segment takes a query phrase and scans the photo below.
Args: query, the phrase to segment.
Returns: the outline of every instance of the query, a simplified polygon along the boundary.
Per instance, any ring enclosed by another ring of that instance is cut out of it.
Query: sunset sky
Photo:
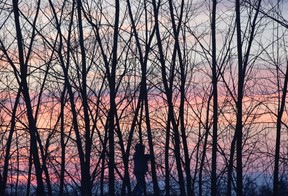
[[[287,173],[288,147],[288,119],[286,91],[288,73],[287,69],[288,1],[264,0],[260,1],[241,1],[240,8],[241,31],[237,26],[236,1],[228,0],[216,1],[215,36],[211,28],[213,12],[213,1],[195,0],[171,1],[151,1],[129,0],[125,1],[97,0],[82,1],[78,0],[7,1],[1,0],[0,8],[0,194],[9,193],[21,194],[30,193],[54,195],[72,192],[79,195],[115,193],[130,194],[136,186],[137,180],[133,172],[134,164],[133,160],[134,146],[139,142],[146,146],[146,152],[152,156],[146,176],[147,192],[156,194],[157,186],[164,193],[177,194],[194,191],[195,195],[210,194],[212,186],[214,138],[213,130],[217,130],[216,159],[217,190],[219,195],[228,195],[230,183],[232,187],[231,193],[239,196],[238,150],[237,131],[241,130],[241,159],[243,174],[241,180],[243,188],[252,181],[256,192],[260,196],[261,186],[267,186],[275,193],[275,165],[279,164],[277,181],[288,185]],[[213,108],[215,96],[213,86],[213,77],[216,72],[218,106]],[[279,162],[275,151],[277,134],[279,137]],[[214,35],[216,39],[216,53],[212,52]],[[243,76],[243,99],[239,94]],[[243,62],[239,64],[239,48],[241,49]],[[213,116],[215,110],[218,118],[215,125]],[[242,120],[239,129],[239,113]],[[217,63],[213,65],[213,54]],[[233,183],[228,181],[231,174]],[[243,75],[238,70],[242,67]]]

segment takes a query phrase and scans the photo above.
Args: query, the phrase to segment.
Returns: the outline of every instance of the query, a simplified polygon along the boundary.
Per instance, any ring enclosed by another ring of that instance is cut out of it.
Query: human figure
[[[148,169],[148,162],[150,159],[151,158],[149,154],[144,154],[145,152],[145,146],[140,144],[141,143],[137,143],[135,147],[135,152],[133,156],[134,164],[134,174],[136,177],[137,183],[132,193],[133,196],[143,195],[145,184],[145,174],[147,173]]]

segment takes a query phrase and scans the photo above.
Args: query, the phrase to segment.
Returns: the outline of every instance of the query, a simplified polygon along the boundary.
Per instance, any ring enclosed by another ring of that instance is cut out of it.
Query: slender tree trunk
[[[203,188],[202,184],[203,180],[203,173],[204,165],[206,154],[207,144],[209,132],[209,130],[210,129],[206,128],[204,139],[203,149],[201,158],[200,162],[199,171],[199,196],[202,196],[203,192]]]
[[[48,154],[46,150],[45,151],[44,153],[44,145],[43,147],[42,142],[39,134],[37,133],[36,135],[37,141],[39,145],[40,153],[42,161],[42,169],[45,175],[47,191],[49,191],[46,193],[50,196],[52,196],[52,188],[50,180],[50,178],[48,170],[46,163],[47,155]],[[48,149],[49,143],[49,141],[48,142],[47,140],[46,144],[45,149]],[[35,119],[37,119],[37,117],[35,114]],[[49,139],[49,137],[48,136],[48,141]]]
[[[145,89],[145,93],[146,92],[144,96],[145,98],[144,103],[145,101],[145,114],[146,120],[147,132],[148,136],[149,150],[151,157],[151,165],[152,181],[153,185],[154,195],[157,196],[159,195],[159,188],[157,179],[156,168],[155,156],[154,152],[153,141],[152,130],[150,121],[149,108],[148,104],[147,89],[146,85],[145,85],[144,84]],[[145,83],[146,84],[146,81]]]
[[[17,163],[15,164],[17,164],[17,168],[16,169],[17,173],[15,185],[14,187],[15,193],[14,192],[15,196],[19,195],[18,194],[18,193],[19,177],[20,165],[20,161],[19,146],[19,138],[17,132],[15,133],[16,139],[16,145],[17,153],[16,157],[17,155],[16,159]]]
[[[238,63],[238,97],[236,105],[237,109],[237,114],[236,131],[236,151],[237,163],[236,161],[237,169],[237,196],[242,196],[243,194],[243,175],[242,168],[243,170],[242,161],[242,133],[243,129],[242,120],[242,106],[244,82],[245,70],[243,70],[242,49],[241,21],[240,6],[240,0],[236,0],[236,23],[237,41]]]
[[[114,157],[114,124],[115,108],[115,71],[113,75],[113,70],[112,72],[109,83],[110,91],[110,108],[108,117],[109,121],[109,166],[108,164],[109,170],[109,196],[114,195],[115,191],[115,187],[114,186],[115,182],[114,169],[115,162]]]
[[[105,169],[106,171],[105,167],[106,157],[105,159],[107,152],[106,150],[108,141],[109,140],[108,135],[109,133],[108,132],[109,126],[107,129],[107,125],[106,123],[105,130],[104,139],[102,152],[100,157],[101,159],[101,165],[100,182],[100,195],[103,196],[104,194],[104,179]],[[107,124],[109,121],[109,119],[107,119]]]
[[[242,46],[242,42],[241,21],[240,4],[240,0],[236,0],[236,23],[237,41],[238,63],[238,96],[236,106],[237,110],[236,125],[236,141],[237,173],[237,196],[243,196],[243,174],[242,155],[243,123],[242,124],[243,110],[242,112],[243,103],[244,81],[248,64],[248,60],[249,58],[252,45],[255,35],[256,24],[262,0],[257,1],[257,7],[251,26],[251,31],[249,37],[248,45],[244,60],[243,62]]]
[[[68,79],[68,69],[70,62],[70,46],[71,32],[73,21],[74,12],[75,6],[75,1],[73,1],[71,13],[71,18],[68,30],[67,49],[68,47],[67,56],[67,64],[66,62],[67,67],[65,69],[65,64],[64,62],[62,48],[63,50],[63,43],[62,36],[61,25],[59,22],[56,11],[53,4],[51,0],[49,0],[49,3],[53,13],[56,26],[57,30],[59,34],[59,48],[56,50],[58,54],[60,62],[61,65],[63,70],[65,79],[64,88],[61,97],[61,106],[60,127],[61,131],[60,135],[61,149],[61,161],[60,180],[59,195],[63,195],[64,193],[65,163],[65,145],[66,145],[64,141],[65,130],[64,123],[64,116],[65,96],[67,87],[69,88],[68,93],[72,107],[72,115],[74,127],[74,129],[76,133],[77,142],[78,146],[77,146],[79,154],[80,162],[81,167],[83,163],[82,152],[82,146],[81,141],[77,140],[79,139],[79,133],[77,133],[78,129],[78,125],[77,120],[75,107],[73,95],[72,91],[71,86]],[[79,142],[81,146],[79,149]]]
[[[288,66],[286,68],[286,72],[283,86],[281,102],[280,103],[280,107],[278,110],[277,120],[276,125],[276,135],[275,154],[274,168],[273,185],[273,196],[277,196],[278,194],[279,175],[279,167],[280,151],[281,133],[281,128],[282,118],[285,107],[286,98],[287,94],[288,73]],[[286,62],[287,64],[288,65],[288,62]]]
[[[101,155],[102,164],[101,165],[101,169],[100,184],[100,195],[103,196],[104,194],[104,180],[105,166],[105,151],[102,153],[104,153],[102,157]]]
[[[65,118],[64,116],[65,96],[66,89],[65,86],[61,96],[61,105],[60,128],[60,133],[61,151],[61,161],[60,178],[59,195],[62,196],[63,196],[64,192],[64,188],[65,172],[65,151],[66,153],[65,145],[66,147],[65,143],[64,138],[65,140],[65,129],[64,122],[65,124],[64,118]]]
[[[247,50],[244,57],[244,61],[243,62],[242,45],[241,19],[240,6],[240,0],[236,0],[235,10],[236,14],[236,22],[237,42],[238,64],[238,95],[236,103],[236,130],[231,146],[230,157],[228,169],[228,178],[227,191],[228,189],[227,195],[231,196],[232,192],[232,183],[233,163],[235,147],[236,144],[236,168],[237,178],[236,183],[237,187],[236,189],[237,195],[242,196],[243,194],[243,174],[242,169],[243,171],[242,160],[242,136],[243,126],[242,121],[243,113],[242,109],[243,105],[243,97],[245,77],[246,72],[251,49],[253,41],[255,37],[255,32],[257,21],[258,16],[260,9],[262,0],[258,0],[256,10],[253,20],[251,24],[251,29],[249,37],[247,46]]]
[[[44,190],[44,185],[42,177],[42,170],[40,162],[40,158],[39,158],[37,142],[36,135],[37,130],[35,121],[34,120],[33,116],[31,103],[29,93],[28,95],[28,90],[26,81],[25,80],[27,79],[24,79],[23,86],[24,86],[23,91],[24,96],[26,105],[27,105],[27,114],[29,122],[31,145],[32,145],[30,150],[32,151],[33,159],[33,160],[35,167],[37,183],[37,195],[44,195],[45,191]]]
[[[75,132],[76,138],[76,143],[80,161],[81,181],[81,194],[85,196],[91,194],[91,190],[89,190],[90,178],[87,182],[87,173],[88,169],[90,175],[90,171],[89,167],[87,170],[86,159],[85,154],[82,146],[83,142],[81,136],[79,128],[79,123],[78,123],[76,107],[73,90],[69,80],[69,75],[68,70],[70,63],[70,50],[71,32],[73,21],[74,12],[75,6],[75,1],[73,1],[71,13],[71,21],[70,21],[68,34],[67,45],[68,50],[66,56],[67,54],[67,63],[65,64],[63,57],[62,50],[63,46],[62,39],[62,35],[60,25],[53,6],[51,1],[50,0],[50,4],[54,13],[57,29],[60,35],[59,47],[57,52],[59,56],[60,64],[62,67],[64,75],[65,82],[65,86],[67,89],[71,106],[72,117],[73,123],[73,127]],[[76,8],[81,9],[81,4],[79,7],[79,4]],[[83,44],[83,40],[80,39],[80,43]],[[88,119],[85,119],[85,124],[87,120]],[[84,99],[88,98],[86,96]],[[85,66],[84,67],[86,70]],[[85,86],[86,88],[86,83]],[[87,141],[88,142],[91,140]]]
[[[213,130],[212,153],[212,157],[211,186],[211,194],[212,196],[216,196],[217,194],[217,140],[218,113],[218,100],[217,79],[217,63],[216,58],[217,60],[216,47],[216,10],[217,0],[213,0],[212,9],[212,19],[211,23],[212,39],[212,75],[213,95]]]
[[[83,33],[82,16],[81,10],[82,8],[82,4],[81,0],[77,0],[78,26],[79,24],[79,42],[81,54],[82,76],[82,85],[81,92],[83,107],[84,114],[85,128],[85,160],[83,169],[84,169],[81,173],[81,194],[83,195],[87,195],[87,196],[91,195],[92,188],[91,183],[90,168],[90,164],[91,144],[92,140],[90,138],[90,124],[88,108],[87,91],[87,79],[86,58],[86,54],[84,44],[84,37]]]
[[[174,151],[176,159],[176,165],[178,174],[180,190],[180,194],[182,195],[186,195],[184,178],[183,175],[181,163],[180,140],[179,132],[174,115],[172,99],[172,94],[171,89],[169,89],[167,80],[166,75],[166,70],[164,55],[161,40],[160,30],[159,28],[158,19],[159,9],[157,5],[155,0],[152,1],[153,5],[154,15],[155,20],[155,24],[157,43],[158,46],[160,59],[161,67],[162,78],[165,89],[165,93],[167,97],[168,107],[168,112],[169,116],[168,120],[171,121],[174,133],[174,138],[175,142]]]
[[[227,181],[227,196],[231,196],[232,194],[232,186],[233,174],[234,158],[235,149],[236,141],[236,132],[233,137],[230,150],[230,154],[229,158],[228,167],[227,176],[228,174]]]
[[[170,195],[170,175],[169,158],[169,154],[170,138],[170,122],[167,117],[166,133],[165,146],[165,194],[168,196]]]
[[[33,165],[32,160],[33,162],[32,158],[33,160],[32,156],[32,152],[30,151],[29,155],[28,166],[28,171],[27,178],[28,176],[27,183],[26,192],[26,196],[29,196],[30,194],[31,179],[32,165]],[[31,140],[30,142],[30,147],[31,145]]]
[[[200,163],[199,172],[199,196],[202,196],[203,189],[202,188],[202,180],[203,175],[204,163],[206,155],[207,146],[208,140],[209,130],[210,132],[209,123],[209,117],[210,105],[212,96],[209,96],[207,104],[206,116],[205,129],[206,129],[204,137],[204,141],[202,154]],[[200,138],[200,134],[199,132],[199,136]],[[200,140],[199,143],[200,145]]]
[[[169,110],[168,112],[169,116],[168,120],[171,121],[174,133],[174,152],[176,159],[176,165],[178,174],[180,190],[180,194],[182,195],[186,195],[185,187],[185,183],[182,170],[181,164],[181,160],[180,143],[180,138],[178,129],[175,118],[173,114],[172,102],[170,101],[172,100],[170,96],[168,96],[167,100],[169,100],[168,104]]]
[[[137,104],[135,112],[134,112],[135,114],[132,121],[130,131],[128,138],[126,152],[125,154],[128,155],[125,158],[124,163],[128,165],[129,159],[128,159],[129,157],[132,141],[134,131],[140,108],[142,104],[141,102],[143,94],[141,91],[140,93]],[[124,168],[125,171],[124,176],[124,180],[125,182],[129,180],[129,168],[127,167]],[[128,191],[129,196],[132,193]],[[122,190],[122,194],[124,194],[123,192]],[[125,185],[126,186],[126,183],[124,183]],[[121,188],[124,189],[125,187]]]
[[[16,113],[19,101],[21,90],[19,89],[16,97],[12,114],[11,119],[11,126],[9,134],[6,145],[5,155],[3,171],[3,176],[1,180],[0,195],[5,195],[5,191],[7,182],[8,170],[10,155],[11,143],[13,138],[13,134],[15,130],[16,120]]]
[[[129,164],[128,159],[129,161],[129,155],[126,154],[125,151],[124,143],[122,134],[121,132],[120,121],[117,113],[115,112],[115,116],[116,123],[115,123],[117,127],[116,126],[115,130],[117,134],[119,139],[119,143],[121,151],[123,162],[124,168],[124,172],[127,170],[129,169]],[[129,175],[126,175],[125,177],[125,172],[124,174],[124,179],[126,180],[123,180],[121,192],[122,195],[126,195],[126,186],[128,189],[128,194],[131,193],[131,187]],[[117,108],[114,110],[117,111]]]
[[[26,106],[27,112],[27,116],[29,124],[29,130],[31,142],[31,150],[33,155],[33,159],[35,167],[37,183],[37,195],[44,195],[45,193],[44,189],[44,185],[42,177],[42,170],[39,156],[38,151],[37,141],[36,137],[37,131],[36,123],[34,118],[33,115],[32,107],[29,93],[27,79],[27,64],[24,63],[24,54],[23,41],[20,24],[18,6],[18,0],[13,0],[13,9],[15,20],[16,33],[18,48],[19,58],[21,69],[21,84],[22,92]]]
[[[69,60],[70,56],[70,52],[68,49],[67,55],[67,59],[68,59],[66,68],[65,65],[64,60],[62,54],[62,41],[60,41],[60,45],[58,50],[59,56],[60,64],[62,67],[64,74],[65,84],[68,93],[71,106],[72,117],[73,123],[73,127],[75,132],[76,138],[76,144],[79,156],[80,161],[81,175],[81,194],[85,195],[87,190],[85,190],[82,186],[82,184],[85,188],[86,185],[83,185],[84,184],[85,174],[86,169],[85,166],[85,155],[82,144],[83,144],[79,128],[79,123],[78,123],[76,107],[74,96],[74,92],[73,94],[71,83],[70,85],[68,70],[70,62]],[[70,48],[70,40],[72,23],[71,21],[69,28],[68,40],[68,44],[67,48]],[[71,18],[73,18],[74,9],[75,5],[73,0],[72,12],[71,10],[72,15]],[[57,25],[58,30],[61,36],[61,31],[60,26]],[[91,182],[86,182],[89,183]]]
[[[279,167],[280,153],[281,133],[282,118],[285,108],[285,104],[287,93],[288,72],[288,62],[286,62],[286,70],[285,77],[283,85],[283,89],[281,90],[282,94],[281,100],[279,104],[278,102],[278,109],[276,125],[276,135],[275,154],[274,166],[273,181],[273,196],[277,196],[278,194],[279,174]],[[278,43],[279,35],[279,23],[277,23],[277,29],[276,27],[277,35],[277,49],[276,53],[277,57],[276,64],[277,62],[276,68],[278,73],[279,65],[278,61],[279,57],[279,53],[278,49],[279,45]],[[280,87],[279,83],[280,83],[278,80],[278,89],[280,93]],[[279,9],[279,2],[281,1],[278,1],[277,5],[277,9]]]
[[[175,48],[177,51],[179,60],[181,77],[180,92],[181,95],[180,102],[179,116],[180,120],[180,129],[182,138],[182,142],[184,150],[185,169],[186,177],[186,184],[187,194],[189,195],[193,195],[191,187],[191,182],[192,182],[191,178],[190,161],[188,147],[185,130],[184,120],[184,110],[185,90],[185,84],[186,80],[185,71],[185,67],[184,69],[185,64],[183,61],[179,41],[179,34],[182,21],[183,12],[184,8],[184,1],[182,0],[181,3],[181,8],[178,27],[176,24],[174,17],[173,5],[172,0],[169,0],[169,4],[171,20],[172,21],[173,33],[175,37]]]
[[[114,31],[113,46],[112,55],[112,59],[111,72],[109,80],[110,100],[110,105],[109,118],[108,116],[109,122],[109,161],[108,166],[109,170],[108,175],[109,173],[109,194],[110,196],[115,194],[115,178],[114,174],[115,160],[114,153],[115,155],[114,144],[114,119],[116,111],[115,110],[116,106],[115,102],[116,92],[115,86],[117,59],[117,52],[119,28],[119,19],[120,5],[119,0],[115,0],[115,16]]]

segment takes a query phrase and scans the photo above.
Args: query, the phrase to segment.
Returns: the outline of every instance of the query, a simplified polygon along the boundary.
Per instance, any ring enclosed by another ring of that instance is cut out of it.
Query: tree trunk
[[[217,60],[216,47],[216,10],[217,0],[213,0],[212,11],[211,32],[212,30],[212,75],[213,95],[213,130],[212,153],[212,157],[211,186],[211,194],[212,196],[216,196],[217,194],[217,142],[217,138],[218,115],[218,100],[217,79],[217,63],[216,58]]]
[[[112,59],[111,72],[109,80],[109,85],[110,95],[109,93],[110,101],[110,107],[108,119],[109,119],[109,161],[108,165],[109,171],[108,173],[109,177],[109,195],[115,195],[115,180],[114,171],[115,163],[114,152],[115,154],[114,145],[114,119],[116,111],[115,110],[116,106],[115,101],[116,94],[115,89],[116,91],[115,86],[117,59],[117,52],[119,28],[119,19],[120,5],[119,0],[115,0],[115,12],[114,35],[113,40]]]
[[[16,97],[12,114],[11,119],[11,126],[9,134],[6,145],[5,155],[3,171],[3,176],[1,180],[0,189],[0,195],[5,195],[5,191],[7,182],[8,170],[10,155],[11,143],[13,138],[13,134],[15,130],[16,120],[16,113],[19,101],[21,90],[22,89],[19,89]]]
[[[273,196],[277,196],[278,194],[279,175],[279,168],[280,150],[281,134],[281,130],[282,118],[285,107],[286,98],[287,92],[288,74],[288,66],[286,68],[286,72],[282,91],[282,95],[281,99],[280,108],[278,109],[276,129],[276,135],[275,154],[274,168],[273,185]],[[288,63],[286,64],[288,65]]]
[[[81,92],[83,107],[85,126],[85,159],[84,163],[83,172],[81,169],[81,194],[84,195],[90,196],[92,193],[92,189],[90,171],[90,161],[91,147],[92,143],[90,136],[90,123],[88,109],[87,86],[87,79],[86,58],[86,54],[84,44],[84,37],[83,33],[82,16],[81,10],[82,8],[82,4],[81,0],[77,0],[78,26],[79,24],[79,42],[81,54],[81,60],[82,70],[81,74],[82,78],[82,85]]]
[[[243,128],[242,121],[242,106],[244,82],[245,72],[243,69],[242,50],[241,20],[240,9],[240,0],[236,0],[236,23],[237,41],[238,63],[238,97],[236,105],[237,111],[236,110],[237,114],[236,131],[236,151],[237,163],[236,161],[237,169],[237,196],[242,196],[243,194],[243,175],[242,168],[243,170],[242,161],[242,132]]]
[[[13,0],[13,9],[15,20],[16,33],[19,59],[21,68],[21,84],[22,92],[26,106],[27,112],[27,116],[29,124],[29,130],[31,142],[31,148],[30,150],[32,151],[33,159],[35,167],[37,183],[37,195],[44,195],[45,193],[44,189],[44,185],[42,177],[42,170],[39,156],[38,151],[37,141],[36,137],[37,131],[36,123],[34,118],[33,115],[32,107],[29,93],[27,79],[27,64],[24,63],[24,50],[22,41],[23,41],[21,30],[19,17],[18,2],[17,0]]]

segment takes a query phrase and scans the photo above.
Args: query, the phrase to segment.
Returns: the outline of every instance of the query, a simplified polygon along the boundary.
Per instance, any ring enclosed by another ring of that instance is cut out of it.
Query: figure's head
[[[145,146],[140,144],[141,143],[137,143],[135,146],[135,151],[138,152],[144,152],[145,148]]]

